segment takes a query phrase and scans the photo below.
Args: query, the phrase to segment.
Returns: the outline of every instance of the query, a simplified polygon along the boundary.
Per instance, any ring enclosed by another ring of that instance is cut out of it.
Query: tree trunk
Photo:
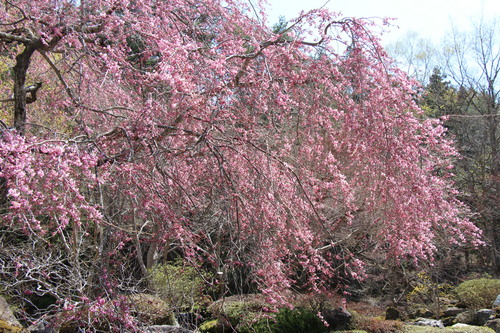
[[[23,135],[26,127],[26,116],[27,112],[26,108],[27,104],[26,95],[26,89],[25,84],[28,70],[33,53],[37,50],[36,43],[30,43],[25,46],[24,51],[16,56],[16,63],[13,69],[14,73],[14,126],[20,135]]]

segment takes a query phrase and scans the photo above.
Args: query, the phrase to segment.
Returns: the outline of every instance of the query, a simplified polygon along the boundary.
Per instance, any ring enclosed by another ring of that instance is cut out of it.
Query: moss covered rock
[[[134,315],[141,322],[150,325],[173,325],[175,320],[174,315],[169,305],[164,301],[160,298],[153,295],[147,294],[138,294],[130,296],[130,301]]]
[[[0,333],[12,333],[27,332],[18,321],[14,315],[7,302],[1,295],[0,298]]]
[[[198,329],[201,333],[219,333],[223,332],[223,327],[217,319],[213,319],[215,320],[210,320],[203,323],[202,323]]]
[[[13,325],[10,323],[6,321],[2,320],[0,320],[0,333],[15,333],[28,332],[21,326]]]

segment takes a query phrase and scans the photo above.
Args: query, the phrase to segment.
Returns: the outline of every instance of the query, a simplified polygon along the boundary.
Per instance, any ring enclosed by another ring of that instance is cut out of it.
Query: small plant
[[[462,283],[453,290],[453,292],[459,301],[471,309],[490,308],[495,299],[496,295],[500,294],[500,279],[495,279],[481,278],[466,281]]]

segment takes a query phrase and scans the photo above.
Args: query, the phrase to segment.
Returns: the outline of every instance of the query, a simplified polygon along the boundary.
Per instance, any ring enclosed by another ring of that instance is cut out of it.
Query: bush
[[[317,315],[317,313],[304,307],[298,307],[292,310],[288,308],[282,308],[276,313],[269,312],[266,308],[271,306],[265,302],[263,295],[246,295],[244,296],[232,296],[216,302],[209,306],[209,310],[212,315],[218,321],[212,321],[204,323],[200,328],[201,333],[218,333],[223,326],[225,332],[230,331],[235,331],[241,333],[319,333],[327,332],[327,328],[323,324],[322,320]]]
[[[453,291],[458,300],[466,306],[472,309],[490,308],[495,299],[496,295],[500,294],[500,279],[493,279],[481,278],[466,281],[457,286]]]
[[[181,261],[177,261],[154,266],[151,270],[149,280],[151,288],[163,299],[170,305],[175,308],[182,311],[191,311],[197,308],[203,308],[209,305],[207,301],[210,297],[206,295],[210,286],[205,282],[211,280],[210,274],[206,272],[201,272],[193,267],[184,265]]]
[[[327,331],[327,330],[322,321],[315,312],[306,308],[299,307],[292,310],[288,308],[282,308],[276,316],[275,321],[271,326],[273,333],[322,333]]]

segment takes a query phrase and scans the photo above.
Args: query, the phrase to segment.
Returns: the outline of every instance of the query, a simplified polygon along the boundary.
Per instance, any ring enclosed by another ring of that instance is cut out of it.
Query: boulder
[[[476,315],[474,311],[472,310],[467,310],[463,312],[458,314],[455,318],[455,323],[474,324],[475,322],[475,317]]]
[[[424,326],[428,326],[433,327],[444,328],[443,322],[441,320],[437,320],[426,318],[419,318],[411,325]]]
[[[458,323],[453,325],[450,327],[455,328],[468,328],[473,327],[475,326],[471,325],[460,323]]]
[[[481,309],[476,312],[475,319],[475,324],[479,326],[483,326],[489,321],[487,320],[493,319],[492,317],[494,313],[494,311],[490,309]]]
[[[0,332],[5,333],[16,333],[27,332],[19,322],[14,315],[7,302],[1,295],[0,298]]]
[[[401,315],[399,310],[393,307],[388,307],[386,310],[385,320],[396,320],[400,319]]]
[[[485,326],[489,327],[490,328],[496,332],[494,333],[500,333],[500,318],[496,318],[498,319],[493,319],[488,321]]]
[[[174,316],[169,305],[162,299],[154,295],[142,293],[140,294],[130,295],[130,300],[132,312],[142,323],[152,325],[170,325],[174,324]]]
[[[349,324],[353,316],[345,308],[341,307],[341,306],[335,309],[331,309],[323,310],[321,313],[323,320],[327,322],[329,326],[329,329],[334,330],[344,330],[348,329]]]
[[[146,327],[144,331],[146,333],[194,333],[194,331],[183,328],[179,326],[165,325],[154,325],[152,326]]]
[[[500,307],[500,294],[498,295],[497,295],[496,299],[493,304],[493,307]]]
[[[413,318],[430,318],[434,316],[434,312],[426,308],[418,308],[416,309],[410,313],[410,317]]]
[[[454,317],[461,313],[465,311],[465,309],[456,307],[448,307],[445,311],[444,309],[443,316],[446,317]]]

